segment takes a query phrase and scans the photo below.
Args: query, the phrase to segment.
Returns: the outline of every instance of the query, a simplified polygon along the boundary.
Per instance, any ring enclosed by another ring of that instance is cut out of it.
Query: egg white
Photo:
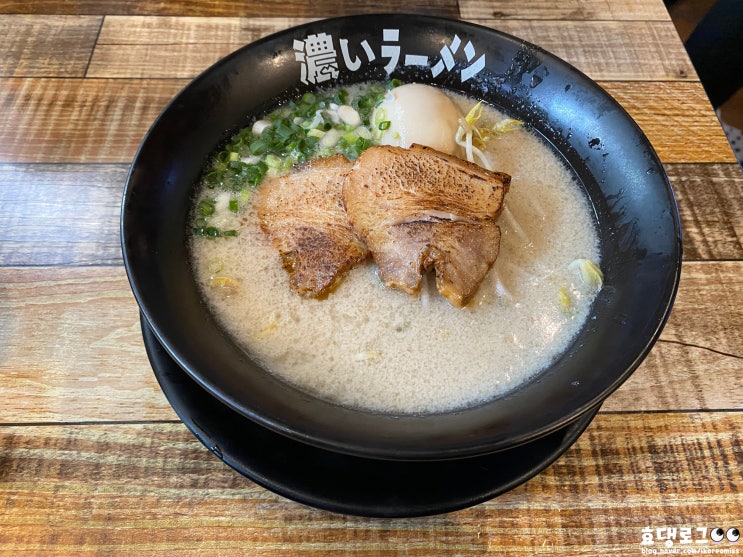
[[[459,155],[460,148],[454,140],[462,113],[451,99],[439,89],[427,85],[414,83],[400,86],[392,89],[376,109],[371,120],[378,126],[383,122],[389,122],[388,127],[380,131],[380,144],[408,148],[414,143],[430,147],[451,155]]]

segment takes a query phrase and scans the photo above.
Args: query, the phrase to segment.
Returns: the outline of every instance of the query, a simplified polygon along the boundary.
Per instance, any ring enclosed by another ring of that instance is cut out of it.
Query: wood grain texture
[[[739,413],[689,414],[662,414],[599,415],[580,439],[553,465],[529,482],[498,498],[466,510],[427,518],[382,520],[331,514],[294,503],[259,487],[218,461],[180,424],[115,425],[103,430],[93,426],[25,427],[0,427],[0,462],[3,470],[4,510],[0,518],[0,552],[46,550],[49,555],[65,555],[74,548],[93,553],[171,555],[219,554],[396,556],[404,544],[406,555],[558,554],[563,555],[640,554],[643,527],[711,527],[728,524],[739,516],[743,460],[743,435]]]
[[[122,261],[119,230],[121,198],[128,170],[128,165],[0,164],[0,230],[4,230],[0,243],[0,266],[98,265],[120,265]]]
[[[111,420],[169,419],[173,416],[155,381],[142,345],[137,308],[122,267],[24,268],[0,267],[0,368],[7,397],[0,423]],[[743,408],[743,332],[731,324],[743,322],[740,294],[743,289],[743,261],[723,262],[691,262],[684,265],[681,286],[673,312],[659,342],[634,376],[606,402],[605,409],[623,411],[724,409]]]
[[[5,78],[0,80],[0,132],[0,162],[97,162],[129,163],[148,128],[165,105],[189,81],[177,79],[83,79]],[[649,138],[663,162],[736,162],[734,156],[699,82],[602,82],[598,83],[625,107]]]
[[[475,19],[474,22],[511,34],[537,45],[573,65],[593,79],[601,81],[664,80],[696,80],[697,76],[672,23],[668,21],[657,22],[653,21],[634,22],[620,21],[581,21],[577,22]]]
[[[713,115],[709,101],[700,83],[696,82],[652,82],[635,84],[624,82],[600,82],[599,84],[622,105],[647,136],[662,162],[667,163],[733,163],[738,162],[717,120]]]
[[[424,1],[174,0],[0,0],[0,376],[4,380],[0,420],[0,555],[201,555],[310,556],[641,555],[642,528],[741,527],[743,471],[743,241],[743,176],[660,0],[438,0]],[[222,464],[180,422],[159,389],[142,344],[138,310],[121,263],[117,227],[126,170],[147,129],[168,101],[195,75],[223,55],[262,36],[314,18],[369,12],[401,12],[439,15],[476,21],[532,41],[585,71],[626,108],[656,148],[677,194],[684,233],[684,265],[676,305],[660,338],[638,370],[605,403],[589,429],[566,454],[539,476],[495,500],[455,513],[419,519],[382,520],[336,515],[302,506],[263,489]]]
[[[661,2],[649,2],[642,0],[566,0],[559,2],[548,0],[533,0],[526,2],[519,0],[460,0],[459,5],[462,19],[526,19],[565,20],[578,21],[582,20],[669,21],[669,15]]]
[[[666,409],[725,408],[743,408],[743,330],[733,324],[743,322],[743,307],[740,302],[743,289],[743,276],[739,276],[741,261],[683,263],[679,289],[670,318],[658,342],[638,370],[604,405],[603,410],[641,411]]]
[[[122,267],[46,268],[0,268],[0,374],[3,378],[4,403],[1,422],[174,419],[174,414],[160,391],[147,359],[140,331],[138,310]]]
[[[309,21],[305,18],[290,18],[282,17],[254,19],[233,17],[162,17],[108,16],[105,20],[87,71],[87,77],[144,78],[192,78],[222,57],[247,44],[272,33]]]
[[[109,15],[104,19],[96,45],[181,45],[185,47],[194,44],[204,45],[215,44],[243,44],[251,42],[269,34],[311,21],[309,18],[287,17],[265,17],[259,18],[237,17],[212,17],[124,16]]]
[[[414,13],[435,15],[453,18],[460,17],[457,0],[417,0],[401,3],[397,0],[358,0],[353,2],[346,0],[316,0],[309,2],[298,0],[272,0],[257,2],[250,0],[236,0],[228,2],[220,0],[177,0],[166,2],[155,0],[78,0],[71,2],[64,0],[35,0],[31,2],[24,0],[1,0],[0,5],[0,13],[18,14],[131,15],[193,16],[238,16],[265,17],[268,13],[272,16],[297,17],[312,17],[316,18],[365,13]]]
[[[683,235],[684,258],[688,260],[709,259],[743,259],[743,175],[743,171],[738,164],[720,165],[702,165],[668,164],[665,168],[675,192],[680,211]]]
[[[87,77],[192,78],[222,57],[243,46],[267,35],[309,21],[308,19],[279,17],[255,19],[232,17],[164,17],[107,16],[105,20],[87,71]]]
[[[229,52],[270,33],[285,29],[304,21],[300,19],[273,18],[254,20],[238,18],[109,17],[105,20],[91,60],[88,77],[192,77]],[[694,70],[671,22],[622,22],[501,21],[488,19],[474,21],[532,42],[573,64],[593,78],[599,80],[681,80],[697,79]]]
[[[225,44],[208,44],[204,45],[195,43],[189,47],[181,44],[163,45],[129,45],[124,48],[120,45],[100,45],[96,47],[86,77],[106,78],[193,78],[223,57],[241,47],[241,43]]]
[[[86,70],[103,18],[88,16],[47,16],[43,17],[18,15],[19,16],[3,16],[0,21],[0,76],[30,77],[82,77]]]
[[[731,325],[743,322],[743,306],[741,296],[743,292],[743,277],[739,267],[743,262],[737,260],[716,262],[686,263],[682,266],[682,273],[679,291],[668,326],[663,335],[664,341],[706,349],[731,356],[738,360],[738,373],[732,373],[731,381],[740,381],[743,388],[743,329]],[[738,388],[739,403],[729,407],[743,407],[743,389]]]
[[[4,108],[0,113],[0,162],[108,162],[129,163],[149,127],[166,104],[187,82],[179,80],[124,80],[7,78],[0,80],[0,105]]]

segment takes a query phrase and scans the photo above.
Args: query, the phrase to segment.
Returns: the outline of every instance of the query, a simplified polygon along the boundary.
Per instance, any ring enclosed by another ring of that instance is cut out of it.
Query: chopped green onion
[[[336,94],[333,101],[340,105],[344,105],[348,103],[348,91],[344,89],[340,89]]]
[[[215,170],[212,170],[206,174],[205,178],[207,186],[212,189],[219,185],[221,181],[220,177],[220,173]]]
[[[257,139],[252,142],[249,147],[250,153],[253,155],[261,155],[266,153],[268,148],[265,140],[261,139]]]
[[[215,201],[212,199],[203,199],[197,204],[197,209],[198,213],[202,216],[210,216],[214,214],[215,210]]]
[[[285,121],[281,120],[276,123],[279,125],[275,125],[275,131],[278,138],[285,142],[291,139],[294,134],[294,132],[291,127]]]
[[[262,161],[258,163],[253,165],[248,165],[246,173],[246,180],[249,185],[255,187],[260,184],[264,177],[267,171],[267,166],[265,162]]]
[[[289,101],[235,134],[232,139],[215,154],[211,166],[204,172],[201,187],[229,193],[228,209],[235,214],[249,202],[252,190],[262,182],[267,174],[274,176],[290,170],[292,165],[310,160],[316,157],[325,157],[340,153],[352,160],[374,143],[380,129],[387,129],[390,124],[383,110],[376,110],[373,125],[370,121],[372,114],[388,90],[400,84],[399,79],[387,84],[378,83],[361,86],[352,93],[344,88],[327,91],[305,92],[300,98]],[[236,231],[221,229],[212,225],[211,220],[217,213],[216,199],[201,198],[194,209],[192,228],[194,235],[211,238],[237,235]]]
[[[217,228],[212,226],[195,226],[193,230],[194,235],[204,237],[209,239],[223,237],[233,237],[237,236],[237,230],[233,229],[221,231]]]
[[[348,132],[342,135],[342,137],[346,142],[348,144],[354,144],[358,136],[356,135],[355,131],[348,131]]]
[[[277,156],[273,154],[270,154],[266,155],[265,160],[266,165],[270,168],[276,168],[280,166],[281,164],[281,159]]]
[[[378,124],[378,128],[380,131],[384,131],[390,128],[392,122],[388,120],[384,120]]]

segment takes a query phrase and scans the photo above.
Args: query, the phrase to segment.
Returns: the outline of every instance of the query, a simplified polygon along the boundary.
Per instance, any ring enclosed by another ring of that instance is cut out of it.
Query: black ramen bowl
[[[149,131],[134,160],[124,193],[121,229],[125,265],[136,300],[154,335],[179,366],[220,402],[266,428],[300,442],[346,454],[377,459],[424,460],[471,457],[518,446],[557,431],[598,406],[631,375],[651,349],[669,315],[679,281],[681,261],[680,221],[673,192],[662,166],[645,136],[620,105],[586,75],[536,46],[500,32],[460,21],[410,15],[368,15],[317,21],[266,37],[230,54],[200,75],[171,101]],[[280,103],[316,88],[391,78],[432,84],[481,99],[525,122],[545,139],[578,177],[596,217],[605,282],[582,329],[559,359],[529,382],[489,402],[460,411],[422,415],[392,415],[343,407],[300,391],[262,369],[220,327],[203,302],[190,267],[187,243],[189,213],[196,184],[210,155],[234,133]]]

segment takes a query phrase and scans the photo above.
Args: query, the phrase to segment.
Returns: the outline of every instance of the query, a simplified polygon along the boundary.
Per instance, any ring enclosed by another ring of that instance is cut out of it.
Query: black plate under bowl
[[[539,47],[497,31],[465,22],[415,15],[367,15],[317,21],[269,36],[232,53],[201,74],[173,99],[155,122],[136,155],[126,185],[122,209],[122,241],[125,266],[139,307],[160,343],[186,373],[227,406],[263,426],[301,442],[362,457],[400,459],[461,458],[514,447],[562,429],[608,397],[630,376],[651,349],[668,317],[677,290],[681,264],[681,230],[675,198],[663,168],[646,137],[618,103],[584,74]],[[186,234],[194,187],[210,154],[233,133],[276,104],[319,87],[391,78],[429,83],[483,99],[524,122],[551,144],[578,178],[595,212],[605,282],[586,324],[563,355],[533,381],[489,403],[461,411],[421,416],[380,414],[345,408],[309,395],[265,372],[221,329],[202,301],[189,264]]]
[[[412,462],[369,459],[328,451],[295,441],[259,425],[221,403],[202,388],[182,370],[161,346],[143,318],[141,326],[148,356],[164,394],[187,427],[213,453],[231,467],[260,485],[287,498],[314,507],[339,513],[371,517],[409,517],[445,513],[476,505],[513,489],[540,473],[561,456],[578,439],[599,410],[594,408],[566,427],[530,443],[493,454],[462,459]]]

